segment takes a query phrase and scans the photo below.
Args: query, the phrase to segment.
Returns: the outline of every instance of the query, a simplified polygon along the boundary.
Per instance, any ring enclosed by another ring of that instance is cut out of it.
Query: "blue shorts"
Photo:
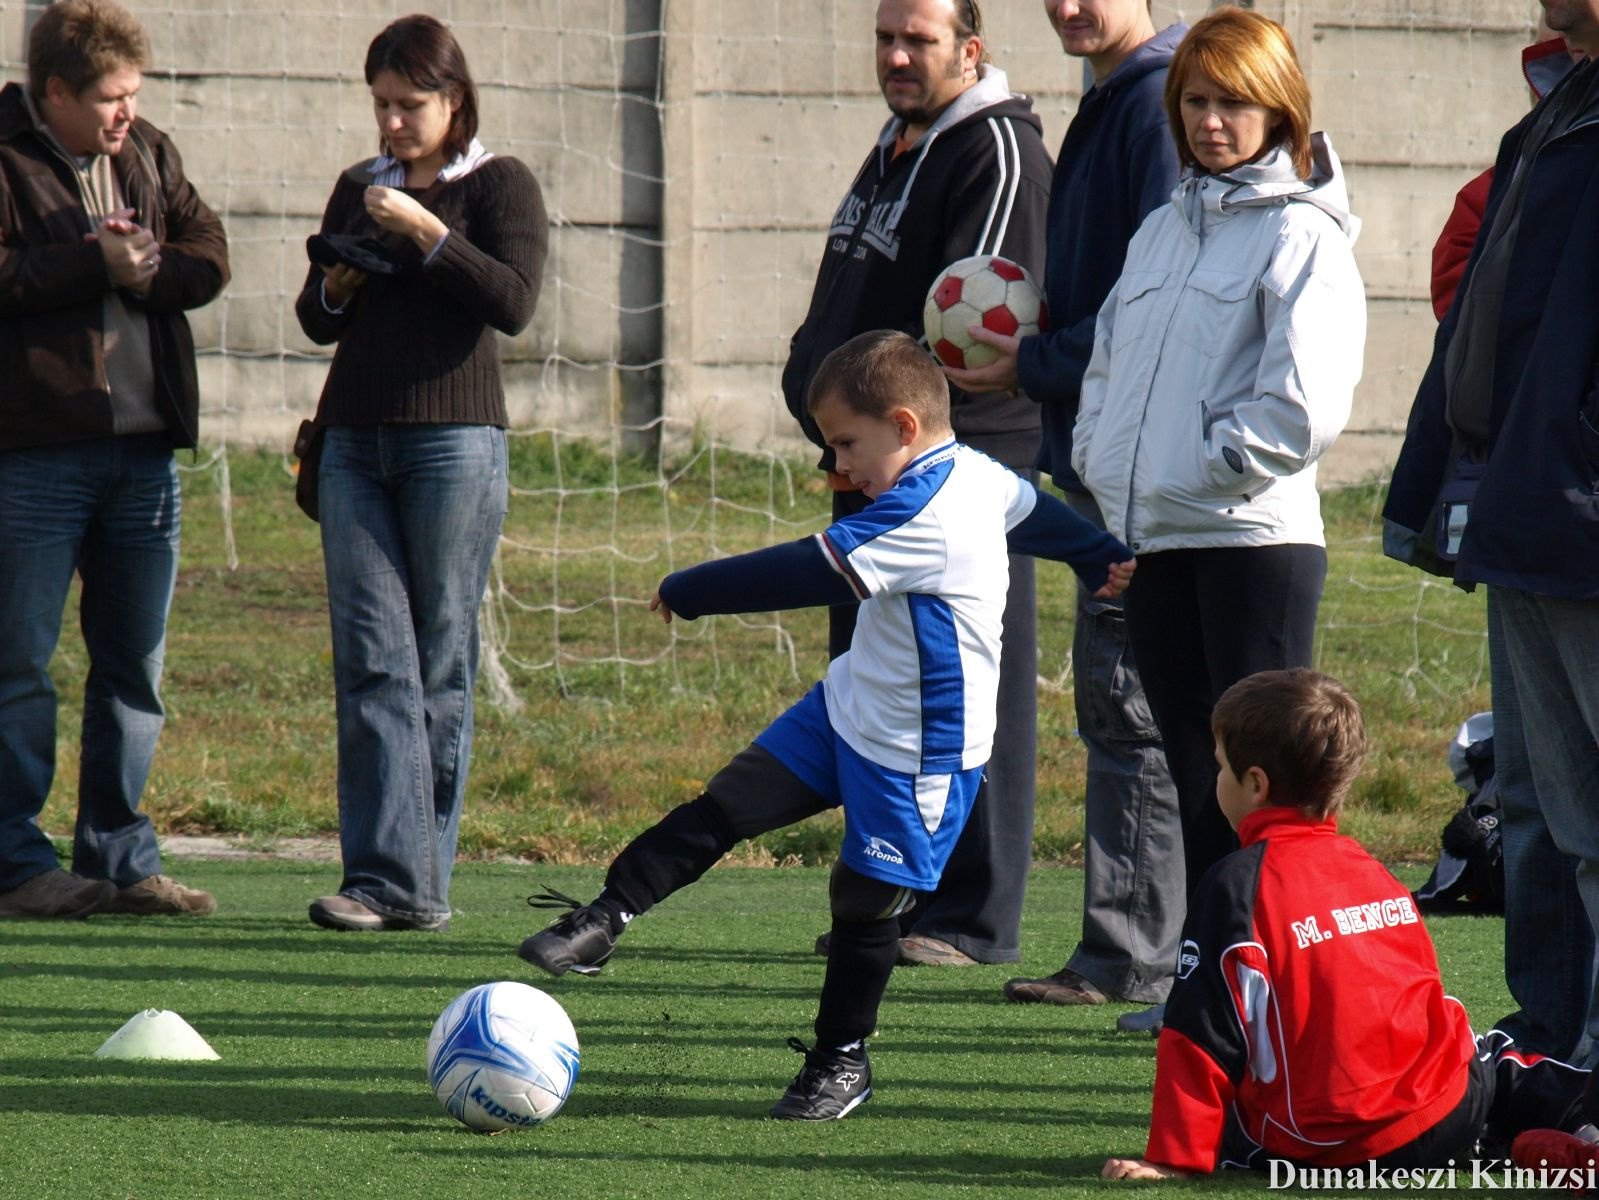
[[[845,810],[846,826],[839,860],[866,877],[922,891],[934,891],[969,815],[984,772],[982,767],[946,774],[907,774],[870,761],[850,747],[830,725],[822,684],[818,684],[801,700],[779,717],[754,740],[811,789]]]

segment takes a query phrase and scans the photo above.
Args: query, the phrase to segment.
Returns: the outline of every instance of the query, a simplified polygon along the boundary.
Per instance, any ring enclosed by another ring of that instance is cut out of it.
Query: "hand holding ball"
[[[951,263],[935,280],[928,293],[923,309],[925,339],[939,360],[951,368],[970,369],[985,366],[997,357],[996,350],[973,339],[967,329],[975,324],[1007,336],[1024,337],[1038,334],[1048,323],[1043,295],[1023,266],[998,256],[974,256]]]

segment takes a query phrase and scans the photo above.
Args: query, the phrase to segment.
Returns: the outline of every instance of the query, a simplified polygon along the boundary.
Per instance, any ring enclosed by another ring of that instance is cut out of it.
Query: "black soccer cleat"
[[[597,975],[614,950],[616,939],[608,913],[592,905],[587,905],[547,887],[544,893],[528,897],[530,906],[550,908],[563,907],[569,910],[543,930],[525,939],[518,950],[519,957],[558,978],[570,970],[585,975]]]
[[[816,1121],[841,1119],[871,1096],[871,1069],[864,1046],[853,1052],[817,1048],[809,1049],[797,1038],[790,1037],[787,1044],[794,1050],[805,1055],[805,1064],[784,1095],[770,1111],[770,1116],[775,1119]]]

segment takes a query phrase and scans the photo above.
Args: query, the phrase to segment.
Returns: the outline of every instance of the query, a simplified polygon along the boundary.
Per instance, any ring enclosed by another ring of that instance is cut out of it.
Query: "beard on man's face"
[[[924,78],[930,82],[935,79],[945,82],[962,79],[964,66],[957,54],[951,58],[940,75],[930,73],[926,76],[914,71],[891,73],[880,81],[887,105],[893,114],[909,125],[918,126],[931,124],[954,97],[957,92],[949,92],[924,84],[917,95],[894,97],[888,91],[889,83],[899,80],[922,83]],[[938,104],[930,103],[936,99]]]

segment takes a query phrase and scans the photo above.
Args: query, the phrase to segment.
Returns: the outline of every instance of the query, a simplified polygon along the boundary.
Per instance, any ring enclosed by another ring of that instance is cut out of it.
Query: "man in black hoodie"
[[[834,487],[834,517],[860,511],[869,501],[832,470],[834,460],[804,404],[811,377],[829,352],[860,332],[887,327],[922,337],[922,305],[932,281],[947,264],[975,254],[1002,254],[1042,278],[1050,163],[1029,98],[1011,93],[1005,74],[986,59],[977,0],[880,0],[876,21],[876,73],[891,115],[832,219],[809,311],[794,337],[782,380],[787,405],[809,438],[823,449],[819,463]],[[941,966],[1019,960],[1019,919],[1031,848],[1036,758],[1036,605],[1033,559],[1012,555],[998,706],[998,728],[987,778],[939,888],[907,917],[913,927],[901,944],[901,961]],[[1014,390],[971,393],[952,388],[952,422],[957,438],[1021,472],[1029,472],[1039,449],[1039,408]],[[846,605],[830,610],[830,650],[834,656],[848,647],[855,611]]]

